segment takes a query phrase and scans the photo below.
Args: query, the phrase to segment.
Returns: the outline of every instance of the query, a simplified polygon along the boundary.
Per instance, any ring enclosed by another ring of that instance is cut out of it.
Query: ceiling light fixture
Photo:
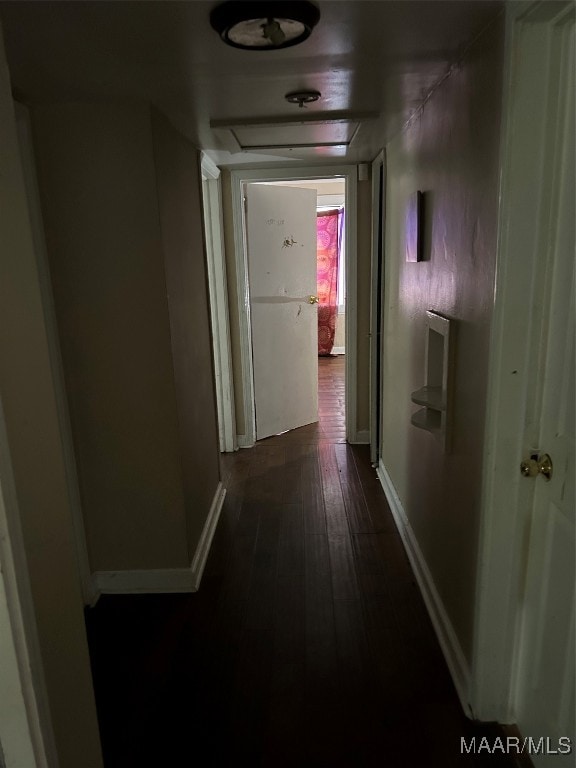
[[[301,43],[308,38],[321,16],[316,6],[306,0],[229,0],[213,10],[210,15],[211,26],[217,31],[224,42],[234,47],[249,50],[269,50],[285,48]]]
[[[290,103],[294,104],[298,104],[301,109],[307,104],[315,102],[319,100],[321,96],[321,92],[314,90],[299,91],[291,92],[285,95],[285,99]]]

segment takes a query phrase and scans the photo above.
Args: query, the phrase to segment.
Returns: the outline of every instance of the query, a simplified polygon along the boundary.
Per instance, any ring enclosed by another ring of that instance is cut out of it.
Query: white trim
[[[370,444],[370,430],[358,430],[353,440],[348,440],[352,444]]]
[[[207,517],[202,532],[198,545],[191,564],[191,568],[194,587],[194,591],[198,590],[204,570],[214,534],[222,508],[226,494],[226,490],[221,482],[219,482]]]
[[[231,183],[236,274],[238,319],[240,340],[240,358],[243,398],[241,406],[243,412],[245,424],[245,431],[243,435],[237,435],[237,444],[241,447],[251,447],[256,442],[256,433],[254,395],[250,306],[246,241],[244,222],[244,199],[243,184],[247,173],[231,172]]]
[[[208,514],[190,568],[156,569],[130,570],[120,571],[98,571],[93,574],[94,586],[98,594],[176,593],[185,593],[198,591],[214,534],[225,498],[226,490],[220,481],[217,488]]]
[[[110,571],[98,571],[93,574],[95,588],[99,594],[129,594],[152,593],[183,593],[196,591],[193,584],[192,572],[190,568],[182,568],[178,569],[162,569]]]
[[[469,701],[469,694],[471,677],[470,668],[462,650],[451,622],[413,530],[389,475],[381,459],[377,469],[377,474],[387,499],[397,527],[400,534],[415,577],[417,581],[441,647],[464,712],[469,717],[473,716]]]
[[[513,701],[514,693],[525,542],[523,536],[525,510],[529,509],[533,485],[522,481],[519,469],[520,460],[534,448],[536,420],[526,424],[527,407],[534,378],[534,346],[539,343],[538,315],[543,287],[541,245],[539,234],[541,195],[546,193],[546,153],[553,139],[545,131],[551,119],[548,88],[550,74],[546,65],[550,43],[547,36],[559,17],[573,9],[573,3],[524,2],[507,6],[503,116],[501,155],[502,159],[495,301],[491,329],[487,410],[484,449],[474,646],[471,700],[476,715],[482,720],[515,721]]]
[[[215,180],[220,177],[220,169],[209,156],[202,152],[201,159],[201,171],[203,179],[208,179]]]
[[[377,277],[379,265],[379,246],[384,257],[384,246],[385,232],[384,221],[385,175],[383,177],[382,193],[380,189],[380,168],[385,173],[385,153],[383,149],[372,163],[372,233],[371,256],[370,309],[370,353],[369,366],[370,436],[370,455],[372,466],[376,465],[380,456],[381,446],[376,444],[378,437],[378,426],[377,421],[382,394],[380,390],[382,376],[377,380],[378,360],[382,350],[378,346],[379,340],[384,337],[381,334],[382,328],[378,326],[381,319],[377,317],[378,297],[378,282]],[[378,237],[380,223],[382,224],[380,234],[380,243]],[[381,268],[383,276],[384,263]],[[383,313],[381,304],[381,318]]]
[[[33,768],[57,768],[59,764],[54,737],[38,637],[21,528],[20,519],[2,407],[0,401],[0,648],[0,690],[11,693],[4,697],[9,708],[9,717],[0,716],[0,760],[5,759],[7,768],[17,765]]]
[[[231,452],[237,449],[233,378],[227,285],[222,212],[221,182],[219,176],[219,169],[204,155],[202,159],[202,184],[208,281],[211,319],[214,371],[218,419],[220,450],[224,452]]]
[[[331,354],[334,355],[344,355],[345,353],[345,346],[337,346],[339,347],[334,346],[332,349]]]
[[[343,193],[333,194],[320,194],[320,190],[318,190],[317,201],[317,211],[322,208],[342,208],[345,202]]]
[[[1,610],[0,622],[7,628],[11,639],[0,643],[7,652],[6,641],[14,648],[17,670],[4,654],[0,684],[0,691],[10,691],[4,673],[18,680],[25,710],[20,706],[13,725],[19,729],[22,739],[12,763],[8,760],[6,768],[16,764],[27,765],[24,759],[32,748],[34,759],[29,768],[58,768],[59,763],[53,729],[28,568],[21,523],[21,516],[13,472],[11,449],[6,431],[3,406],[0,396],[0,568],[6,602]],[[2,129],[0,153],[2,200],[11,199],[10,212],[4,207],[0,220],[2,239],[16,245],[20,256],[27,260],[23,270],[33,281],[37,277],[32,263],[34,244],[25,180],[9,72],[6,62],[2,31],[2,25],[0,20],[0,122]],[[1,717],[0,738],[7,749],[6,722]],[[7,673],[4,664],[9,664]],[[32,293],[37,289],[31,286]]]
[[[14,106],[24,181],[26,190],[32,234],[48,344],[54,392],[55,392],[63,455],[65,463],[67,490],[71,510],[77,560],[84,604],[91,605],[95,598],[90,572],[90,567],[80,495],[74,448],[63,369],[62,359],[51,282],[48,258],[46,249],[40,201],[34,157],[29,111],[24,105],[15,102]]]
[[[355,442],[357,431],[357,191],[357,173],[356,166],[343,165],[339,166],[301,167],[231,170],[231,177],[235,256],[237,285],[237,303],[239,319],[243,397],[242,405],[245,423],[245,434],[236,436],[239,447],[248,447],[254,444],[256,434],[255,419],[249,291],[244,214],[243,187],[244,183],[283,180],[302,180],[338,177],[345,179],[345,206],[346,216],[345,239],[346,317],[345,340],[346,355],[345,366],[345,391],[346,435],[349,442]]]

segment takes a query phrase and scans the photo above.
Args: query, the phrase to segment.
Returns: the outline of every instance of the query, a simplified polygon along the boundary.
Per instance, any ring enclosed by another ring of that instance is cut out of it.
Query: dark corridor
[[[320,359],[320,423],[260,442],[256,447],[223,456],[223,474],[227,495],[199,592],[185,595],[105,596],[86,614],[106,768],[201,768],[236,766],[278,768],[445,768],[510,765],[492,754],[483,759],[461,753],[461,739],[478,732],[462,711],[388,506],[370,462],[368,447],[346,445],[337,411],[343,416],[343,358]]]

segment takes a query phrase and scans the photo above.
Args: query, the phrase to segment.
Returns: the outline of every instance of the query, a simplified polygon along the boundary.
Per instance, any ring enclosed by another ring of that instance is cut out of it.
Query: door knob
[[[534,477],[541,473],[548,482],[552,478],[553,470],[552,460],[549,455],[545,453],[539,457],[535,454],[529,459],[522,462],[520,467],[522,476],[527,477]]]
[[[319,303],[319,298],[318,296],[310,295],[308,299],[308,301],[310,304],[314,304]]]

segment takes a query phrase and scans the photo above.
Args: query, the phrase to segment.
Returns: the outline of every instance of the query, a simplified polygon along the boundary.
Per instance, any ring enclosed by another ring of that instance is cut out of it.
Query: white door
[[[544,269],[539,368],[544,373],[533,394],[533,409],[540,426],[533,432],[539,451],[550,454],[553,463],[552,478],[549,482],[542,475],[524,480],[535,485],[529,536],[526,587],[523,605],[516,708],[520,730],[525,737],[532,737],[541,754],[531,756],[535,766],[575,766],[575,656],[574,633],[575,611],[575,400],[575,273],[574,114],[576,85],[574,81],[574,19],[556,27],[553,50],[557,68],[552,68],[559,90],[555,137],[549,151],[551,181],[549,190],[552,215],[547,223],[546,239],[549,248],[541,253]],[[567,754],[567,742],[558,742],[563,737],[572,739],[572,754]]]
[[[247,188],[246,213],[256,425],[256,439],[260,439],[318,421],[317,303],[310,303],[310,297],[316,297],[316,190],[261,184],[249,184]]]

